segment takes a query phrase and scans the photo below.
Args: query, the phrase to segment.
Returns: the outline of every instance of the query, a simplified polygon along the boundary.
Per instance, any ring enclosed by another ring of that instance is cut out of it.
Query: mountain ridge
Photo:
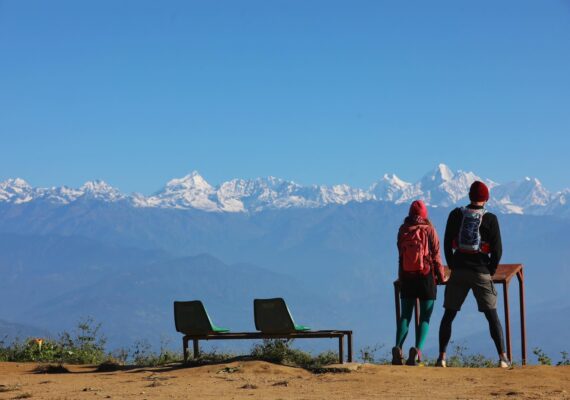
[[[351,202],[382,201],[400,204],[422,199],[431,207],[450,207],[466,200],[471,183],[476,180],[484,181],[491,189],[490,209],[506,214],[555,215],[570,218],[570,207],[566,201],[570,188],[555,193],[547,190],[537,178],[526,177],[520,180],[501,184],[487,178],[483,178],[474,173],[461,170],[454,171],[442,162],[415,182],[406,182],[393,173],[384,175],[366,189],[356,188],[346,184],[329,185],[301,185],[296,182],[270,176],[265,178],[245,179],[236,178],[213,186],[195,170],[183,177],[169,180],[162,189],[148,196],[139,193],[127,194],[101,180],[89,181],[77,189],[67,187],[35,188],[21,178],[13,178],[0,182],[0,203],[22,204],[34,201],[42,201],[64,206],[82,199],[107,202],[124,202],[130,206],[146,208],[194,209],[211,212],[254,213],[269,209],[306,208],[316,208],[334,204],[344,205]]]

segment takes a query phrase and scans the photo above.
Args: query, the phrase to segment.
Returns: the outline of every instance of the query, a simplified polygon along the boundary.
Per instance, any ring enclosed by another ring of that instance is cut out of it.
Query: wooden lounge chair
[[[183,333],[183,347],[184,361],[188,360],[188,341],[193,340],[193,347],[194,359],[199,357],[199,344],[200,340],[286,339],[323,338],[335,338],[339,340],[339,362],[344,363],[344,337],[347,336],[348,361],[352,362],[353,358],[352,343],[352,330],[326,330],[312,331],[309,327],[295,324],[290,312],[285,302],[281,297],[272,299],[254,299],[254,316],[257,332],[231,332],[226,329],[217,327],[213,324],[204,307],[200,301],[174,302],[175,323],[177,331]]]

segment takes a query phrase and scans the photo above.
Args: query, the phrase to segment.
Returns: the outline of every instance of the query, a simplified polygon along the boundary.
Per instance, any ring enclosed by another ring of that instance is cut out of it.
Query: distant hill
[[[8,344],[15,340],[20,340],[31,337],[45,337],[51,335],[48,331],[44,329],[28,325],[10,322],[0,319],[0,343]]]
[[[345,327],[354,329],[356,346],[379,343],[392,344],[394,333],[394,319],[392,282],[396,274],[397,252],[395,238],[398,227],[407,212],[407,206],[385,202],[352,203],[315,208],[296,208],[264,211],[253,214],[150,208],[134,208],[119,202],[104,202],[88,199],[61,206],[42,203],[0,204],[0,272],[6,279],[0,280],[0,319],[40,326],[55,332],[73,326],[79,315],[91,315],[102,321],[112,344],[126,344],[136,337],[148,337],[156,344],[160,335],[177,338],[173,331],[171,301],[177,298],[203,298],[219,323],[251,330],[251,301],[254,296],[274,296],[281,292],[293,306],[294,314],[306,324],[320,328]],[[563,331],[568,325],[550,306],[542,308],[542,304],[558,304],[562,307],[570,306],[570,300],[564,296],[570,277],[570,250],[567,245],[570,220],[548,216],[508,215],[500,214],[504,246],[504,262],[521,262],[525,264],[530,333],[539,331],[530,326],[537,323],[553,332]],[[466,337],[486,326],[474,307],[467,305],[454,329],[454,338]],[[430,208],[430,215],[442,236],[449,208]],[[440,293],[429,342],[435,347],[442,299]],[[541,345],[542,338],[529,335],[530,344]],[[512,286],[513,314],[516,310],[516,288]],[[485,335],[480,343],[488,342]]]

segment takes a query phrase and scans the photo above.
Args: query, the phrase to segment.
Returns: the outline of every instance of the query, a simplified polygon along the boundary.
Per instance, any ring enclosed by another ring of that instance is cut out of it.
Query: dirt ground
[[[181,368],[177,365],[157,368],[143,368],[111,372],[95,372],[95,367],[79,366],[67,366],[71,373],[41,374],[33,372],[38,364],[26,363],[0,363],[0,399],[226,399],[389,399],[570,399],[570,367],[556,367],[534,366],[507,370],[487,369],[448,368],[362,365],[354,364],[349,365],[350,372],[314,374],[305,370],[256,361],[246,361],[190,368]]]

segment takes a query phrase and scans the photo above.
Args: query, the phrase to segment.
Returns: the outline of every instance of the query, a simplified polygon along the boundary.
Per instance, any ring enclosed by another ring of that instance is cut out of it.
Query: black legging
[[[498,354],[504,353],[504,340],[502,327],[496,309],[483,311],[489,323],[489,328],[491,336],[495,344]],[[439,338],[439,344],[440,352],[446,352],[447,346],[451,337],[452,327],[452,323],[457,313],[455,310],[448,310],[446,309],[440,325]]]

